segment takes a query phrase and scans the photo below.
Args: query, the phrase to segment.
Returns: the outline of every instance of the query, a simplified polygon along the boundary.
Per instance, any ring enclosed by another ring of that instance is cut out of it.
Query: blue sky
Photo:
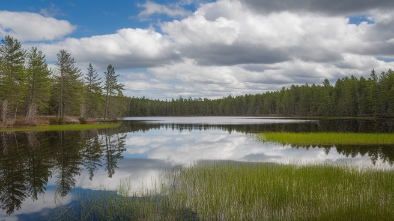
[[[125,95],[158,99],[168,99],[181,97],[204,98],[218,98],[230,95],[256,94],[279,89],[295,84],[321,84],[325,78],[335,83],[336,79],[351,75],[368,77],[371,70],[384,71],[394,67],[394,2],[387,0],[366,1],[350,0],[345,2],[338,0],[329,1],[321,0],[278,1],[262,0],[215,0],[119,1],[84,1],[16,0],[10,1],[0,0],[0,39],[9,34],[18,39],[26,49],[34,46],[43,51],[50,66],[56,75],[56,54],[62,49],[68,50],[84,74],[90,62],[100,75],[104,72],[108,64],[112,64],[119,75],[119,80],[126,85]]]
[[[140,19],[138,15],[143,9],[143,5],[146,1],[127,1],[119,0],[105,1],[101,0],[97,1],[61,1],[41,0],[37,1],[25,0],[16,0],[14,1],[2,1],[1,4],[0,9],[9,11],[38,13],[49,17],[53,17],[60,20],[66,20],[79,27],[71,34],[68,36],[77,38],[112,33],[114,33],[118,30],[126,27],[135,28],[145,28],[150,26],[150,21],[146,20]],[[155,1],[159,4],[166,4],[171,3],[171,1]],[[160,19],[167,19],[166,16],[160,16]]]

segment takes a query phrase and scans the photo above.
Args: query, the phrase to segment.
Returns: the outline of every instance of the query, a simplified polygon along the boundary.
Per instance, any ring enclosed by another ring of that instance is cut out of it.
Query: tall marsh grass
[[[155,190],[150,190],[137,196],[129,193],[127,185],[121,185],[117,194],[113,192],[97,192],[92,195],[79,195],[78,203],[73,206],[75,213],[67,206],[57,213],[56,219],[69,220],[394,220],[394,170],[360,168],[335,165],[291,165],[260,163],[245,163],[223,162],[221,163],[200,163],[187,168],[181,168],[164,174]]]
[[[174,209],[183,208],[188,208],[197,213],[202,220],[394,220],[394,171],[363,169],[342,166],[324,165],[285,165],[249,163],[221,163],[208,165],[197,165],[193,167],[182,169],[170,178],[175,181],[173,189],[168,189],[169,203]]]
[[[274,142],[283,144],[298,145],[361,145],[384,144],[394,144],[394,134],[386,133],[322,133],[301,133],[279,132],[271,132],[267,133],[262,133],[258,135],[261,140],[267,142]]]

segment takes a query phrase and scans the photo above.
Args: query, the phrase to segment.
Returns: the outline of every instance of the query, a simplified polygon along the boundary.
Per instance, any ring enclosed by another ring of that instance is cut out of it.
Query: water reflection
[[[314,162],[319,161],[342,162],[369,165],[380,163],[384,163],[393,164],[394,158],[392,145],[380,146],[375,145],[363,146],[307,146],[281,145],[273,143],[264,143],[258,142],[254,134],[245,135],[246,132],[239,132],[233,128],[228,128],[228,132],[221,130],[217,130],[216,126],[210,129],[207,125],[203,130],[190,130],[183,126],[178,127],[174,125],[174,129],[165,125],[159,125],[162,129],[157,129],[147,132],[138,131],[131,134],[127,137],[125,157],[132,158],[162,159],[173,164],[186,164],[195,162],[199,160],[229,160],[255,162],[279,162],[283,163],[294,162]]]
[[[89,178],[92,179],[95,172],[101,167],[101,163],[104,162],[108,176],[113,176],[117,167],[117,160],[122,158],[122,153],[124,150],[126,134],[120,133],[116,131],[104,130],[99,133],[96,131],[68,131],[36,133],[32,132],[26,133],[0,133],[0,141],[2,145],[0,151],[0,201],[2,210],[10,214],[21,208],[22,202],[29,198],[34,201],[38,199],[38,195],[43,194],[48,186],[48,180],[54,178],[55,194],[64,197],[75,187],[78,177],[85,168],[89,173]]]
[[[22,214],[43,211],[47,208],[51,208],[60,203],[66,204],[71,202],[75,188],[86,189],[100,189],[113,190],[117,188],[120,182],[132,182],[136,189],[154,185],[154,178],[164,169],[168,169],[176,165],[186,165],[201,160],[228,160],[252,162],[308,162],[312,161],[343,162],[362,165],[385,164],[394,165],[394,146],[329,146],[303,147],[257,142],[253,133],[269,131],[315,132],[326,131],[357,132],[393,132],[393,121],[313,121],[265,120],[259,119],[257,124],[251,117],[241,123],[232,118],[221,121],[215,118],[215,122],[194,123],[187,120],[182,123],[177,117],[176,122],[167,120],[143,121],[128,121],[118,128],[105,130],[15,133],[0,133],[0,202],[1,208],[0,219],[9,218],[6,214],[13,214],[14,218]]]

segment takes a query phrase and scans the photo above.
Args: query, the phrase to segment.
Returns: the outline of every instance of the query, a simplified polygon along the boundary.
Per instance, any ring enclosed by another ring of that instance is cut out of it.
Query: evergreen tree
[[[64,50],[61,50],[57,55],[58,61],[55,63],[58,67],[58,71],[59,75],[57,78],[56,91],[59,91],[58,96],[58,116],[64,119],[65,113],[73,115],[77,114],[80,109],[81,102],[82,96],[83,82],[79,79],[82,75],[80,69],[75,66],[75,60],[71,56],[71,54]]]
[[[97,117],[99,114],[99,110],[101,110],[102,104],[103,103],[102,88],[101,86],[102,82],[97,73],[94,69],[91,63],[89,65],[87,74],[84,79],[85,87],[85,113],[86,117]]]
[[[120,83],[119,84],[117,79],[119,75],[117,75],[116,76],[114,67],[110,64],[107,68],[107,72],[104,72],[105,76],[105,82],[104,86],[105,94],[105,100],[104,119],[105,119],[111,115],[111,113],[109,113],[109,109],[111,106],[111,110],[116,110],[115,106],[118,106],[119,102],[123,102],[121,101],[123,100],[117,99],[117,103],[111,103],[111,98],[112,98],[117,95],[118,97],[122,97],[123,95],[122,91],[124,90],[124,85]]]
[[[36,110],[37,110],[41,113],[45,111],[48,105],[49,100],[50,96],[50,80],[51,82],[50,75],[51,73],[48,68],[46,63],[45,56],[42,52],[37,50],[34,46],[27,55],[27,70],[26,68],[27,76],[27,80],[28,92],[26,96],[28,115]]]
[[[10,36],[6,36],[1,42],[0,51],[0,100],[3,104],[2,113],[4,122],[4,118],[9,117],[7,112],[9,111],[10,113],[15,115],[15,119],[21,105],[20,104],[24,101],[26,90],[26,74],[24,69],[24,65],[26,52],[18,41]]]

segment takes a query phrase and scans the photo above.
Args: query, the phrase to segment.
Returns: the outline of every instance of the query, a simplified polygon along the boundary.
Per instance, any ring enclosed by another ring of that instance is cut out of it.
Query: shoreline
[[[25,117],[19,116],[15,119],[12,125],[6,125],[0,124],[0,132],[11,132],[34,131],[40,131],[52,128],[62,127],[67,129],[67,127],[74,126],[76,129],[78,126],[82,128],[94,127],[96,126],[82,126],[85,125],[120,125],[117,120],[111,120],[95,119],[91,118],[85,119],[81,117],[75,116],[65,116],[61,121],[60,118],[56,116],[50,116],[37,116],[30,125],[26,120]],[[95,127],[99,128],[102,126],[97,126]]]

